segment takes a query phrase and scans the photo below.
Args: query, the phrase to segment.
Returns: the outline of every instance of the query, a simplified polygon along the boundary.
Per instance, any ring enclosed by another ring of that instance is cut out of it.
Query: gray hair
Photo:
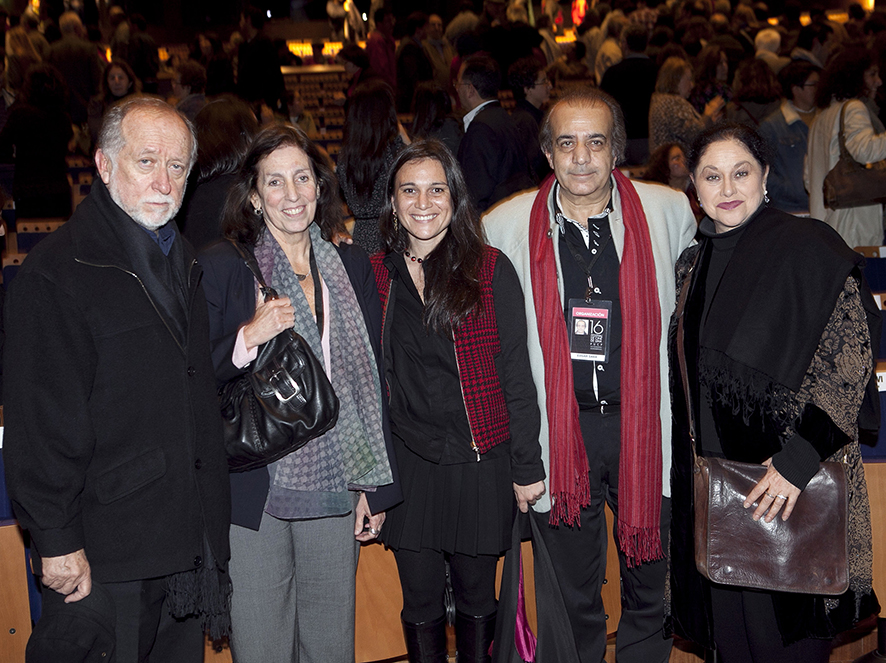
[[[59,19],[59,30],[63,35],[72,34],[80,36],[83,30],[83,24],[78,14],[73,11],[69,11],[62,14]]]
[[[612,133],[611,137],[612,153],[615,158],[615,165],[624,160],[627,138],[624,117],[620,107],[613,97],[595,88],[576,88],[561,96],[557,103],[548,111],[542,125],[539,138],[542,150],[546,154],[551,154],[553,150],[553,130],[551,120],[552,115],[557,108],[563,106],[570,106],[584,108],[595,108],[604,106],[609,109],[612,119]]]
[[[180,112],[163,100],[156,97],[139,95],[130,95],[110,107],[105,114],[99,134],[97,146],[112,161],[118,156],[125,144],[122,128],[123,119],[130,113],[139,110],[146,110],[171,114],[181,119],[187,128],[190,138],[190,145],[188,167],[188,174],[196,162],[197,154],[197,143],[195,130],[191,122]]]
[[[763,50],[778,54],[781,43],[781,36],[779,32],[772,28],[766,28],[758,32],[755,38],[755,48],[758,50]]]

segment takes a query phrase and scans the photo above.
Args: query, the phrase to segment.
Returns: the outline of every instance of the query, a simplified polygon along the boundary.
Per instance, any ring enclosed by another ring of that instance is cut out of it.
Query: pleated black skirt
[[[469,555],[499,555],[510,547],[512,526],[516,508],[508,454],[460,464],[442,465],[426,460],[410,450],[395,435],[394,442],[396,448],[404,501],[388,511],[380,537],[389,548],[417,551],[424,549]]]

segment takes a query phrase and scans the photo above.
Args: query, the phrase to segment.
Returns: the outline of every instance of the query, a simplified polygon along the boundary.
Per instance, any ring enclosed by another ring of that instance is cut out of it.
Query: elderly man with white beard
[[[229,629],[227,564],[230,509],[229,484],[208,336],[207,308],[193,249],[180,237],[174,221],[196,153],[194,133],[186,119],[161,100],[135,97],[109,109],[104,121],[95,158],[99,178],[70,220],[31,251],[9,291],[7,305],[7,382],[5,459],[9,489],[18,520],[30,532],[36,573],[42,577],[45,611],[29,643],[29,660],[81,660],[85,649],[119,662],[202,662],[204,628],[217,637]]]

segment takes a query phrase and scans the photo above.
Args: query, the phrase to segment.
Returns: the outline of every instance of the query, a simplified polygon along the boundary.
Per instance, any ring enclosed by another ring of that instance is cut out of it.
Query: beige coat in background
[[[845,102],[846,110],[844,115],[845,143],[851,157],[862,163],[872,163],[886,159],[886,132],[878,119],[870,113],[867,106],[860,100],[854,99],[846,102],[835,101],[818,115],[810,128],[804,178],[809,197],[811,217],[822,220],[834,228],[852,248],[860,246],[880,246],[883,242],[883,210],[881,204],[846,209],[834,210],[825,207],[822,188],[825,177],[836,164],[839,158],[839,133],[840,111]]]

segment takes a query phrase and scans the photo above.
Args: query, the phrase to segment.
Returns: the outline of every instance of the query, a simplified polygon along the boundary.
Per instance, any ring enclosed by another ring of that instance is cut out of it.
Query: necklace
[[[408,250],[404,250],[404,255],[412,261],[421,264],[425,261],[424,260],[423,258],[418,258],[418,257],[411,254]]]

